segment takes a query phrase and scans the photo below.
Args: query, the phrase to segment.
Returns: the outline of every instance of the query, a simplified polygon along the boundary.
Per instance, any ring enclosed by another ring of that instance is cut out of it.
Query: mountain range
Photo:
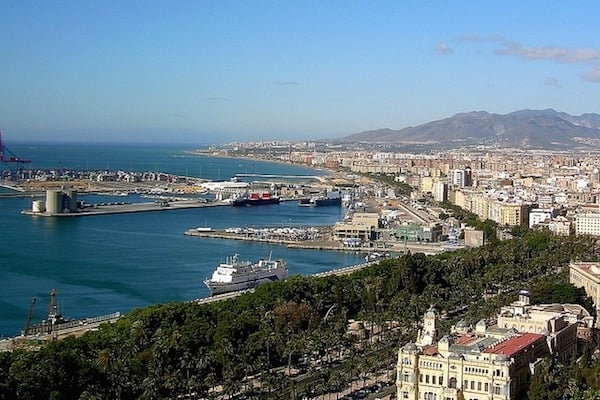
[[[345,136],[342,141],[402,144],[463,145],[486,145],[508,147],[551,149],[585,147],[600,147],[600,114],[588,113],[577,116],[551,109],[539,110],[531,110],[525,109],[506,114],[494,114],[483,111],[460,113],[448,118],[430,122],[414,127],[408,127],[400,130],[384,129],[372,130]]]

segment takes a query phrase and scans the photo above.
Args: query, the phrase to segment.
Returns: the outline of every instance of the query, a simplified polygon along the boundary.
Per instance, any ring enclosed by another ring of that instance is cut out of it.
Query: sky
[[[346,1],[174,0],[80,1],[42,0],[34,1],[0,0],[0,129],[4,141],[74,141],[97,142],[220,143],[231,141],[327,139],[379,128],[400,129],[474,110],[503,114],[522,109],[553,109],[574,114],[600,112],[600,4],[596,1],[562,2],[546,1]]]

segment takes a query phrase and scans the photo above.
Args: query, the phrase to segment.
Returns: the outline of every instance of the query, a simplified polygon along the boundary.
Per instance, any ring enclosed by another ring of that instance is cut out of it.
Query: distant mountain
[[[428,144],[457,145],[480,144],[529,148],[569,148],[585,146],[600,147],[600,115],[595,113],[576,116],[550,109],[544,110],[521,110],[506,114],[493,114],[483,111],[477,111],[457,114],[451,117],[400,130],[384,129],[367,131],[347,136],[343,141],[404,144]]]

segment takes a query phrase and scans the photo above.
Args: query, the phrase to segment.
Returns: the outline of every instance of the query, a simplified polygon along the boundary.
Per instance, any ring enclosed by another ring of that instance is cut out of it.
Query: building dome
[[[409,342],[403,348],[403,350],[407,351],[414,352],[418,351],[418,349],[415,343]]]

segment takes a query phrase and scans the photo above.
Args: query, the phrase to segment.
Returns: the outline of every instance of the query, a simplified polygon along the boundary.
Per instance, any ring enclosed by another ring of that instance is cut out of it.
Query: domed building
[[[503,399],[508,400],[525,398],[531,378],[542,358],[550,355],[558,360],[568,359],[576,348],[577,330],[580,325],[589,326],[591,322],[588,312],[578,305],[560,304],[530,305],[528,291],[520,291],[518,300],[502,308],[495,320],[482,320],[476,323],[474,328],[463,321],[459,321],[449,334],[443,335],[441,331],[441,319],[437,310],[432,307],[424,314],[423,324],[414,343],[410,342],[399,348],[397,370],[397,398],[417,400]]]

